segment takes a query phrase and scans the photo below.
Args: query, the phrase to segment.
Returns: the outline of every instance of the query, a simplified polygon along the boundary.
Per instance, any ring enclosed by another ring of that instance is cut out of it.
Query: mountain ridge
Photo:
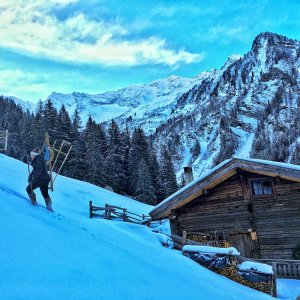
[[[183,166],[192,166],[197,177],[223,160],[235,156],[243,158],[249,157],[297,163],[300,159],[297,155],[299,130],[300,125],[295,123],[295,118],[299,117],[299,98],[300,42],[274,33],[263,32],[254,39],[251,49],[243,56],[236,54],[231,55],[219,70],[212,69],[201,73],[191,78],[186,78],[173,75],[167,78],[140,85],[134,85],[110,92],[94,95],[76,92],[67,95],[53,92],[49,97],[58,109],[63,103],[70,113],[77,108],[83,117],[84,122],[90,114],[97,122],[109,122],[113,117],[122,129],[126,127],[132,130],[137,127],[142,127],[146,134],[150,136],[154,146],[159,149],[165,144],[172,153],[179,179]],[[267,148],[263,149],[263,139],[267,142]],[[297,130],[292,128],[292,124],[297,125]],[[280,150],[273,151],[274,146]],[[289,136],[288,142],[284,134]],[[272,154],[267,151],[281,153]]]

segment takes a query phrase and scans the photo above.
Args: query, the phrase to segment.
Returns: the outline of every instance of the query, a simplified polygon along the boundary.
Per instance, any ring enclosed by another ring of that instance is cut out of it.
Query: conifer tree
[[[67,111],[64,105],[62,105],[61,108],[58,113],[57,120],[58,125],[57,126],[58,128],[57,133],[56,135],[59,140],[63,140],[70,141],[70,139],[72,135],[72,122],[68,112]]]
[[[136,198],[144,202],[145,203],[152,204],[152,205],[156,203],[156,197],[154,189],[154,185],[153,185],[151,176],[150,171],[144,159],[143,159],[139,162],[138,167],[138,179],[136,189]]]
[[[107,184],[112,187],[115,191],[120,192],[124,192],[126,184],[126,180],[124,164],[125,151],[124,142],[122,138],[121,132],[116,122],[112,120],[109,127],[108,131],[108,135],[109,145],[106,158],[105,159],[105,171],[107,175]]]
[[[87,170],[86,179],[87,181],[94,184],[99,185],[103,184],[102,179],[103,181],[103,170],[102,166],[103,158],[100,153],[99,148],[99,141],[97,131],[97,126],[94,120],[89,116],[84,134],[85,146],[85,152],[86,172]]]
[[[178,189],[175,172],[170,153],[168,151],[164,145],[162,152],[160,166],[160,186],[162,189],[161,194],[163,194],[165,199],[166,198],[177,191]]]
[[[44,119],[44,111],[43,104],[41,100],[39,100],[36,113],[35,114],[34,120],[32,124],[33,143],[32,148],[40,148],[44,142],[46,129]]]
[[[84,152],[85,154],[84,147],[84,143],[81,132],[82,127],[81,123],[81,119],[79,113],[77,109],[76,108],[72,119],[72,128],[71,132],[70,141],[73,146],[71,151],[69,157],[66,167],[68,171],[68,176],[78,179],[83,179],[86,172],[84,170],[84,164],[85,166],[84,157]]]
[[[59,124],[57,118],[58,120],[58,114],[56,109],[53,105],[53,103],[51,99],[49,98],[46,102],[44,108],[44,120],[45,132],[48,132],[49,136],[53,138],[56,138],[59,129],[57,128]]]

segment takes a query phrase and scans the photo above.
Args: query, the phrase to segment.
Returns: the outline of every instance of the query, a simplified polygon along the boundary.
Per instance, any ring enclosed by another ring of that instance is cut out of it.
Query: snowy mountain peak
[[[76,108],[80,113],[84,123],[90,114],[97,122],[104,122],[119,117],[126,116],[125,119],[133,115],[144,118],[149,112],[164,107],[169,106],[174,102],[184,93],[203,80],[203,78],[208,76],[209,72],[204,73],[192,78],[186,78],[174,75],[167,78],[153,81],[148,84],[134,85],[123,88],[116,91],[110,91],[96,95],[92,95],[85,93],[74,92],[71,94],[64,94],[53,92],[49,97],[53,102],[55,107],[59,109],[63,103],[68,111],[72,114]],[[153,125],[150,130],[156,130]]]
[[[274,47],[278,47],[291,48],[297,46],[299,47],[300,43],[299,41],[291,39],[285,36],[279,35],[275,33],[267,32],[263,32],[257,36],[253,42],[252,47],[253,52],[256,53],[258,52],[260,48],[270,49]]]
[[[239,54],[231,54],[233,55],[229,56],[226,62],[221,69],[225,69],[229,67],[227,66],[229,66],[237,61],[243,57]]]

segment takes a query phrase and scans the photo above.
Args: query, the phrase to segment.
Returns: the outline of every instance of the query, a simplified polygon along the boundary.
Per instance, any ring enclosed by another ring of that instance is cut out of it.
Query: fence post
[[[273,289],[273,294],[272,296],[276,298],[277,296],[277,266],[276,262],[272,262],[273,276],[273,286],[274,284]]]
[[[122,219],[124,221],[126,221],[126,210],[127,209],[123,208],[123,212]]]
[[[151,227],[151,218],[147,219],[146,225],[147,227]]]
[[[90,218],[92,218],[93,214],[93,212],[92,201],[89,201],[89,210]]]
[[[106,219],[108,219],[108,221],[111,217],[111,206],[107,205],[106,206],[106,210],[107,214],[106,215]]]
[[[184,246],[187,242],[187,232],[185,231],[183,231],[183,240]]]

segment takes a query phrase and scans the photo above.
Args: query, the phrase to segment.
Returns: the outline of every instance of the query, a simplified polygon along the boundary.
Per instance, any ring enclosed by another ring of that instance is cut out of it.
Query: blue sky
[[[67,0],[0,0],[0,94],[16,96],[24,100],[36,102],[40,97],[43,101],[53,91],[64,93],[80,92],[95,93],[118,89],[133,84],[140,84],[167,77],[174,74],[179,76],[192,77],[203,71],[221,67],[230,55],[236,53],[243,54],[249,51],[255,37],[261,32],[270,31],[300,40],[300,0],[293,0],[215,0],[188,0],[184,1],[176,0]]]

